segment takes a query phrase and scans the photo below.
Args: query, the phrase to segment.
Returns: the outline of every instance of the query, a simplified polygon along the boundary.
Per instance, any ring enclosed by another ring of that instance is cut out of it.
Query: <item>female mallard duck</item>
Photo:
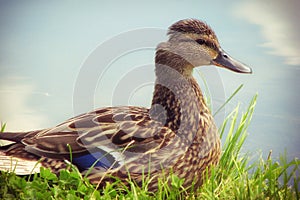
[[[156,190],[158,178],[170,172],[185,180],[184,186],[189,186],[194,182],[196,186],[201,185],[203,172],[211,165],[216,165],[219,161],[221,149],[219,136],[212,115],[207,107],[200,89],[192,74],[194,67],[204,65],[214,65],[226,68],[241,73],[251,73],[251,69],[243,64],[235,60],[222,50],[214,32],[207,24],[195,19],[180,20],[172,25],[168,32],[169,38],[167,42],[160,43],[157,48],[155,62],[155,69],[156,79],[151,108],[135,107],[131,106],[102,108],[70,119],[56,127],[42,130],[18,133],[0,133],[0,139],[16,142],[8,147],[2,147],[0,161],[0,169],[15,169],[16,173],[23,174],[30,173],[33,167],[25,160],[41,160],[40,164],[45,167],[49,167],[55,172],[66,166],[66,162],[71,162],[94,183],[110,181],[112,176],[117,177],[126,184],[129,177],[138,184],[142,183],[143,174],[150,174],[151,179],[148,190]],[[21,166],[11,167],[11,158],[18,159]]]

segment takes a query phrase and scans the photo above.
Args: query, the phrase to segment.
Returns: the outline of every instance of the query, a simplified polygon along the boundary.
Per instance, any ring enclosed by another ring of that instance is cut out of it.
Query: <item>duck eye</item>
[[[197,39],[196,41],[198,44],[202,45],[206,42],[202,39]]]
[[[224,59],[225,58],[227,58],[229,57],[225,54],[223,54]]]

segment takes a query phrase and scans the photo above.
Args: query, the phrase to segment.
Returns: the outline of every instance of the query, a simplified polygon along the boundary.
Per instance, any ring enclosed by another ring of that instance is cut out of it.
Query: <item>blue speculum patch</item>
[[[96,167],[101,167],[107,169],[111,167],[114,163],[115,161],[110,154],[104,153],[105,152],[101,152],[97,151],[99,152],[90,152],[90,153],[79,156],[73,157],[72,162],[72,163],[76,165],[79,169],[84,170],[88,169],[93,166]],[[107,158],[110,157],[112,158]]]

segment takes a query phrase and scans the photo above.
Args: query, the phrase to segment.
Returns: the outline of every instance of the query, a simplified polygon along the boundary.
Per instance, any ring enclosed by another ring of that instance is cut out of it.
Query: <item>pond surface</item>
[[[241,111],[245,110],[252,97],[258,92],[258,100],[252,122],[249,128],[249,136],[246,141],[245,151],[251,151],[255,157],[261,150],[265,158],[271,149],[275,157],[286,150],[289,160],[300,156],[300,128],[299,83],[300,69],[299,22],[299,1],[289,1],[289,4],[279,1],[252,1],[241,3],[232,1],[222,4],[216,1],[206,2],[200,1],[170,2],[152,1],[143,4],[137,1],[133,4],[121,3],[116,4],[91,1],[87,3],[62,3],[50,2],[46,4],[30,1],[16,3],[8,1],[0,1],[0,96],[0,120],[7,123],[7,131],[23,131],[53,126],[74,115],[89,109],[118,103],[149,106],[151,97],[154,77],[153,70],[153,59],[155,46],[165,34],[151,35],[146,31],[144,39],[141,33],[127,41],[117,41],[118,36],[130,31],[139,30],[147,30],[151,27],[165,33],[166,28],[177,20],[188,18],[197,18],[206,21],[215,31],[223,48],[232,56],[251,66],[253,70],[253,75],[243,75],[212,67],[197,69],[203,73],[209,84],[209,89],[216,108],[242,84],[243,88],[225,108],[228,113],[240,103]],[[79,75],[93,53],[100,47],[108,51],[97,56],[106,60],[105,55],[112,55],[122,49],[124,44],[137,44],[128,52],[115,57],[107,66],[99,66],[104,70],[95,83],[87,77],[86,84],[95,84],[92,100],[83,93],[79,99],[73,99]],[[130,76],[131,72],[144,67],[148,70],[141,84],[134,88],[126,98],[119,101],[114,89]],[[102,45],[111,39],[113,45],[106,47]],[[81,106],[77,111],[74,107],[74,102],[78,102]],[[139,47],[139,40],[150,42]],[[222,116],[217,118],[218,125],[223,120]]]

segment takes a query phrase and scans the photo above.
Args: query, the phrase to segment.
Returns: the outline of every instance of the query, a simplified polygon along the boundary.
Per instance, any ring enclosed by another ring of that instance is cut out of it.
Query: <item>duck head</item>
[[[188,19],[184,20],[180,20],[169,27],[168,36],[169,34],[169,40],[158,45],[156,57],[156,62],[162,64],[170,66],[183,73],[191,74],[193,68],[198,66],[207,65],[213,65],[231,70],[240,73],[252,73],[251,68],[239,61],[233,58],[229,55],[222,49],[214,32],[207,24],[199,20],[195,19]]]

